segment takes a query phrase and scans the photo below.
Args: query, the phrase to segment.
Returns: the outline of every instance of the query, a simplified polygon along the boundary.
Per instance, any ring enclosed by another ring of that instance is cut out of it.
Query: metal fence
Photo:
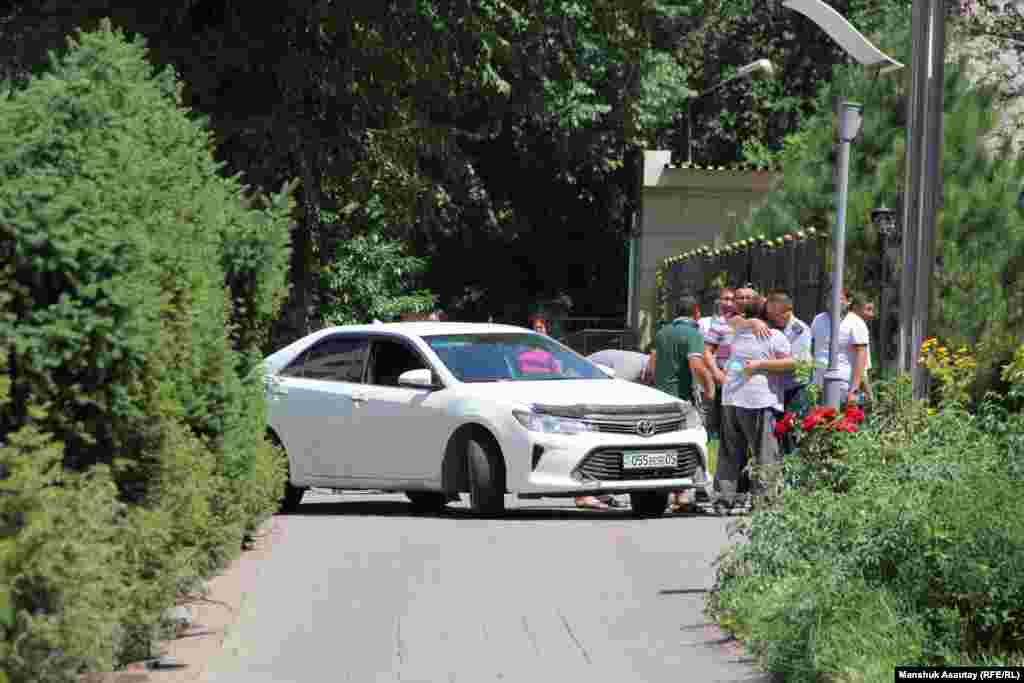
[[[747,241],[720,249],[702,248],[670,260],[662,272],[662,284],[658,292],[659,313],[666,319],[672,314],[667,305],[685,294],[696,296],[701,305],[701,309],[707,316],[713,313],[719,287],[726,284],[735,286],[749,283],[761,293],[777,288],[786,290],[793,298],[795,315],[808,322],[825,307],[829,281],[827,241],[814,233],[806,234],[802,233],[768,241]]]

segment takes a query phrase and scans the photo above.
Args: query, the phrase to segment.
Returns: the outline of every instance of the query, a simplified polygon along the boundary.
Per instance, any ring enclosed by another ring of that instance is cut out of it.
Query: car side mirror
[[[616,371],[611,367],[599,363],[595,363],[595,365],[611,378],[614,378],[616,375]]]
[[[398,385],[406,387],[422,389],[435,389],[439,387],[435,381],[432,371],[427,368],[418,368],[401,373],[398,378]]]

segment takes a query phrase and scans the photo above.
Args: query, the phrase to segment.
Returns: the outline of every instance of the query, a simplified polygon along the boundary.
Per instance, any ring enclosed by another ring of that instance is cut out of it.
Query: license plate
[[[635,452],[623,454],[622,468],[627,470],[644,469],[652,469],[673,468],[677,466],[678,462],[678,454],[673,452]]]

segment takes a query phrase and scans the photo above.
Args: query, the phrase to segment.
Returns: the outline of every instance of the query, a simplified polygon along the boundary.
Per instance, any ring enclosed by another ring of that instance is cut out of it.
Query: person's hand
[[[768,339],[771,335],[771,327],[765,322],[759,319],[753,319],[750,321],[752,330],[755,336],[760,339]]]
[[[744,362],[743,373],[747,379],[751,378],[760,368],[760,362],[755,360],[751,361]]]
[[[857,402],[859,390],[850,389],[848,393],[845,401],[849,404],[856,404]]]

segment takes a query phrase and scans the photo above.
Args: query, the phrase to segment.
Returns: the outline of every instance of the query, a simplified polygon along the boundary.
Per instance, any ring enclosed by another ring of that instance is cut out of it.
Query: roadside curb
[[[81,683],[203,683],[211,670],[211,664],[225,656],[237,655],[242,651],[238,638],[238,626],[251,603],[250,595],[261,570],[261,565],[284,535],[286,526],[282,517],[272,516],[262,524],[256,533],[253,545],[232,562],[223,572],[208,581],[206,598],[183,604],[195,614],[194,633],[154,645],[154,652],[172,659],[180,666],[170,669],[148,669],[145,662],[132,662],[126,669],[114,672],[86,674],[79,679]]]

